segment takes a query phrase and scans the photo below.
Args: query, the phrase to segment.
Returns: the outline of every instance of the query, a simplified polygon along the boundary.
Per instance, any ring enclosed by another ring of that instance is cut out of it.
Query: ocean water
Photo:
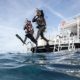
[[[8,52],[4,53],[0,53],[0,80],[80,80],[80,52],[79,50],[77,51],[67,51],[55,53],[33,53],[35,54],[31,53],[21,53],[17,52],[15,53]]]

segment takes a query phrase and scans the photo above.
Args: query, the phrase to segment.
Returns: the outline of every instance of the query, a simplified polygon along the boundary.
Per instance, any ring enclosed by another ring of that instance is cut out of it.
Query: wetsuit
[[[34,31],[32,27],[32,26],[31,24],[31,28],[29,28],[30,24],[26,24],[28,25],[24,26],[24,31],[26,28],[27,32],[25,36],[24,42],[25,44],[25,42],[27,38],[27,37],[33,42],[36,44],[37,44],[36,38],[35,40],[33,36]]]
[[[46,26],[45,28],[46,24],[45,20],[42,16],[38,16],[37,19],[35,15],[32,21],[33,22],[37,22],[38,26],[36,27],[39,29],[37,34],[36,41],[39,37],[40,35],[41,37],[41,38],[45,40],[47,43],[48,41],[44,36],[43,34],[46,28]]]

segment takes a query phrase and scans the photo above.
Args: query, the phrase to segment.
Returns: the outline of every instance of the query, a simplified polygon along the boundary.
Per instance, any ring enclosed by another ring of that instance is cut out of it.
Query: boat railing
[[[59,51],[63,48],[61,47],[68,47],[68,50],[73,49],[74,50],[75,48],[74,44],[75,40],[75,37],[65,37],[64,39],[60,38],[59,39],[58,43],[56,39],[55,39],[54,43],[53,52],[55,52],[55,49]],[[64,45],[61,44],[68,44],[63,46]],[[57,45],[57,46],[56,47],[56,45]]]
[[[70,21],[71,22],[75,20],[77,19],[75,18],[79,18],[80,14],[78,14],[76,15],[69,18],[68,18],[64,20],[69,22]]]
[[[64,20],[66,23],[66,24],[70,23],[74,21],[78,21],[76,20],[80,19],[80,14],[78,14],[78,15],[68,18]],[[58,28],[62,27],[62,24],[60,24],[59,23]]]
[[[65,31],[70,28],[71,27],[69,27],[65,29],[64,30],[64,25],[62,28],[60,23],[58,26],[58,32],[59,36],[61,33],[63,36],[66,35],[70,35],[71,32],[68,33],[70,34],[65,34]],[[76,21],[76,25],[77,31],[76,30],[77,37],[77,41],[80,42],[79,40],[80,32],[80,20],[79,17]],[[74,28],[74,27],[73,26],[73,28]],[[64,40],[64,37],[63,38]]]

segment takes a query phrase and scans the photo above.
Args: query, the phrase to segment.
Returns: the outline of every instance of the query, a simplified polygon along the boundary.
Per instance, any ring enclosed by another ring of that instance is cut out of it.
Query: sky
[[[47,27],[47,33],[45,33],[45,35],[48,34],[53,35],[53,29],[49,28],[51,27],[55,28],[55,34],[59,33],[58,32],[58,25],[63,23],[62,22],[66,19],[69,18],[78,14],[80,14],[80,0],[0,0],[0,52],[5,51],[21,51],[22,47],[23,44],[16,38],[15,34],[19,34],[24,40],[25,34],[25,33],[23,29],[25,20],[26,20],[27,17],[27,19],[32,21],[32,20],[34,16],[36,11],[36,7],[37,8],[44,11],[46,21],[48,29]],[[35,34],[37,34],[36,23],[32,23],[32,24],[34,28]],[[29,38],[26,42],[30,41]]]

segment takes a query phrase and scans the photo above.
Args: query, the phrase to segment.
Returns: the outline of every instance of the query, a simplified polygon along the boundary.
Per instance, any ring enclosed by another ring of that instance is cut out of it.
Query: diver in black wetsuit
[[[37,27],[35,27],[39,29],[37,34],[36,41],[39,37],[40,35],[41,37],[41,38],[45,40],[46,41],[48,46],[49,46],[48,41],[50,41],[46,39],[43,34],[46,28],[46,22],[45,22],[43,10],[36,10],[36,13],[32,21],[33,22],[37,22],[38,26]]]
[[[32,26],[31,21],[27,20],[25,21],[24,30],[28,30],[24,32],[26,32],[26,33],[24,41],[25,44],[27,37],[33,42],[36,44],[37,44],[36,38],[35,40],[33,36],[34,31]]]

